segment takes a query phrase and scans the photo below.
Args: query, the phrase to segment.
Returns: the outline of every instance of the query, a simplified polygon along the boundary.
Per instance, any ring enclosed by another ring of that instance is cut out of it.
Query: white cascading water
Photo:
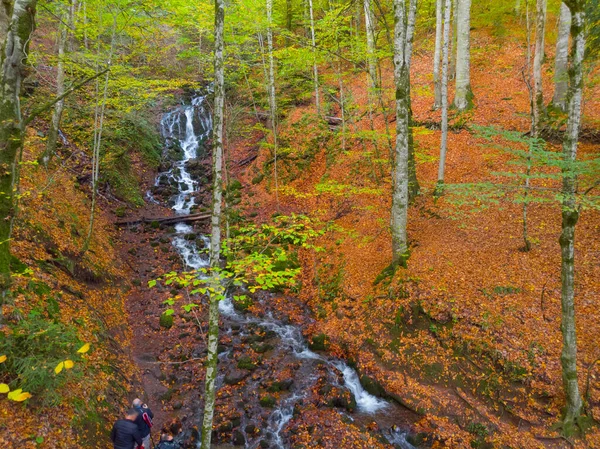
[[[165,180],[176,185],[178,191],[172,200],[174,209],[177,214],[189,214],[195,203],[194,194],[197,189],[197,183],[186,169],[186,163],[197,157],[198,150],[211,134],[212,122],[210,113],[205,107],[205,96],[196,96],[190,105],[180,107],[164,115],[161,125],[163,136],[168,146],[180,145],[183,155],[182,159],[173,163],[172,167],[167,171],[158,175],[156,185]],[[252,324],[261,326],[276,333],[283,345],[287,346],[298,359],[325,362],[333,373],[342,373],[345,388],[353,394],[359,411],[366,414],[374,414],[388,407],[388,402],[369,394],[362,386],[356,372],[343,361],[318,354],[309,349],[298,327],[281,323],[270,315],[261,318],[239,314],[235,309],[230,297],[220,303],[220,312],[234,322],[244,325]],[[176,235],[172,243],[180,255],[187,269],[197,269],[209,266],[209,259],[206,249],[210,240],[205,236],[201,237],[205,248],[198,248],[196,239],[186,239],[186,235],[194,233],[193,227],[182,222],[175,226]],[[308,394],[300,389],[284,400],[273,411],[268,420],[268,430],[271,436],[270,444],[279,449],[286,449],[281,433],[292,417],[295,404]],[[391,430],[384,434],[389,442],[403,449],[415,449],[406,441],[404,432]],[[247,449],[258,447],[259,441],[251,446],[246,444]],[[227,352],[221,357],[228,357]],[[150,201],[154,199],[149,195]]]

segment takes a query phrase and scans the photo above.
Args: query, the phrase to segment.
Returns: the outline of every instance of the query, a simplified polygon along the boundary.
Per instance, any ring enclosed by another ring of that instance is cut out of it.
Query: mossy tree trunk
[[[561,327],[563,338],[563,347],[561,357],[563,384],[566,398],[565,413],[563,417],[563,432],[567,435],[573,433],[580,417],[582,409],[582,400],[579,390],[577,370],[577,346],[575,316],[575,292],[574,288],[575,278],[574,258],[575,254],[575,228],[579,217],[579,213],[576,203],[577,177],[574,166],[577,156],[578,141],[580,128],[583,85],[583,60],[585,48],[584,21],[584,0],[571,0],[568,4],[572,14],[572,22],[571,31],[572,39],[571,64],[569,73],[568,112],[568,122],[563,144],[563,157],[566,165],[563,171],[562,233],[559,240],[561,249],[561,292],[562,318]]]
[[[441,87],[440,68],[442,40],[443,16],[443,4],[444,0],[436,0],[436,26],[435,43],[433,72],[434,86],[434,102],[433,109],[436,110],[441,107]]]
[[[220,261],[221,233],[222,178],[223,152],[223,122],[225,93],[224,88],[224,21],[225,17],[224,0],[215,0],[215,32],[214,71],[215,75],[214,88],[213,133],[213,191],[211,225],[210,254],[210,265],[212,269],[218,268]],[[210,449],[211,445],[212,429],[215,406],[216,384],[218,361],[219,315],[219,296],[211,293],[209,300],[209,318],[207,357],[205,384],[205,401],[201,439],[202,449]],[[216,275],[214,269],[211,274]]]
[[[24,133],[19,98],[22,83],[24,64],[27,58],[28,44],[35,27],[35,18],[36,0],[15,0],[11,13],[10,20],[2,47],[0,58],[2,69],[0,76],[0,227],[0,287],[4,292],[10,284],[10,243],[12,227],[15,211],[15,188],[17,169],[17,157],[23,142]],[[3,13],[7,13],[6,2],[2,2]]]
[[[534,83],[533,94],[533,114],[532,133],[535,138],[539,135],[543,114],[545,109],[543,95],[542,72],[542,67],[544,58],[545,30],[547,4],[546,0],[537,0],[536,7],[536,35],[534,56],[533,69],[533,79]]]

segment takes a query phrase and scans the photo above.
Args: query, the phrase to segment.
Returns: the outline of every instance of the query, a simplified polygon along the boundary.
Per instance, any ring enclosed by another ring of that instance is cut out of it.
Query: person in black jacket
[[[134,409],[131,409],[126,412],[125,419],[118,419],[113,426],[110,437],[115,449],[134,449],[137,447],[142,445],[142,439],[138,430],[138,427],[135,422],[138,416],[138,412]]]
[[[152,424],[153,413],[149,407],[145,404],[137,397],[133,402],[133,408],[139,413],[135,421],[138,427],[138,430],[142,439],[142,444],[145,449],[150,449],[150,435]]]

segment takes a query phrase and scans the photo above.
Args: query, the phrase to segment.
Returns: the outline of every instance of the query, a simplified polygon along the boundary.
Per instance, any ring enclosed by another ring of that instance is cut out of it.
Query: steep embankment
[[[86,154],[73,144],[66,141],[49,169],[30,163],[21,164],[20,209],[15,225],[12,246],[15,276],[12,297],[4,307],[5,322],[1,332],[11,337],[2,339],[0,352],[7,356],[0,375],[12,388],[21,388],[34,396],[24,404],[1,400],[0,428],[5,429],[0,435],[0,443],[7,447],[41,447],[70,449],[74,447],[106,448],[111,424],[130,399],[129,392],[137,376],[129,357],[130,333],[123,301],[130,286],[130,268],[122,262],[115,244],[114,215],[109,212],[121,204],[117,199],[107,198],[104,189],[100,194],[93,233],[87,251],[83,251],[88,233],[90,214],[90,185],[85,174],[90,162]],[[43,131],[46,127],[40,121],[29,132],[23,155],[23,161],[35,161],[44,149]],[[67,359],[74,360],[74,368],[58,373],[54,370],[58,363]],[[76,352],[86,342],[92,347],[86,354]]]
[[[391,251],[388,226],[390,205],[389,142],[385,136],[386,128],[394,128],[392,111],[387,119],[379,113],[369,121],[364,75],[344,77],[344,88],[359,105],[346,124],[352,135],[341,137],[313,119],[314,105],[299,105],[288,114],[281,131],[279,161],[279,205],[274,191],[272,161],[267,151],[259,151],[258,136],[232,148],[230,176],[242,182],[244,199],[240,208],[256,221],[268,221],[274,212],[299,212],[324,221],[333,221],[337,228],[322,239],[327,253],[301,256],[304,272],[300,296],[318,318],[311,331],[328,335],[334,352],[357,359],[360,369],[392,396],[425,415],[418,428],[435,434],[447,447],[560,447],[569,445],[549,429],[559,420],[563,400],[560,361],[560,255],[559,250],[560,212],[556,204],[532,204],[529,209],[529,225],[534,248],[522,253],[521,206],[502,196],[492,201],[472,193],[467,205],[451,203],[452,194],[435,201],[431,194],[436,178],[440,133],[435,125],[439,120],[439,112],[432,112],[431,59],[432,36],[422,36],[416,44],[413,71],[413,100],[417,167],[422,193],[409,210],[411,257],[408,268],[373,284],[389,263]],[[519,170],[510,164],[515,155],[498,147],[510,145],[496,137],[492,143],[477,135],[470,124],[488,125],[527,132],[529,101],[520,71],[525,57],[518,37],[492,38],[486,30],[474,30],[472,82],[477,109],[467,114],[452,117],[446,182],[507,181],[493,173]],[[578,287],[577,306],[581,387],[588,396],[590,414],[599,417],[600,387],[594,380],[592,362],[597,358],[598,312],[597,303],[600,262],[598,250],[598,212],[585,210],[578,225],[576,270]],[[585,92],[584,125],[586,138],[594,139],[598,122],[598,86],[591,85]],[[598,152],[599,142],[591,140],[580,144],[581,158]],[[391,70],[386,66],[382,75],[387,92],[393,92]],[[590,448],[600,446],[600,435],[593,429],[586,439]],[[555,180],[538,180],[533,187],[542,190],[558,186]],[[552,93],[551,73],[545,73],[545,92]],[[552,43],[548,43],[547,54],[553,55]],[[393,111],[392,98],[384,102]]]

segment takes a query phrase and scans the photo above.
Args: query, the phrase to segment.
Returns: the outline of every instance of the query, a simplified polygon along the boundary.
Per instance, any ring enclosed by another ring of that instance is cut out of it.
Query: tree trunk
[[[31,35],[36,27],[34,17],[37,0],[15,0],[10,22],[2,48],[0,58],[2,69],[0,76],[0,226],[0,289],[5,290],[10,284],[10,241],[15,208],[14,186],[16,181],[17,167],[17,155],[23,143],[24,131],[22,124],[22,117],[19,100],[23,75],[23,66],[27,56],[27,49]]]
[[[543,86],[542,83],[542,67],[544,56],[544,51],[546,12],[546,0],[537,0],[536,15],[536,37],[533,68],[534,94],[533,103],[533,136],[538,137],[541,124],[541,118],[544,111]]]
[[[267,43],[269,63],[268,70],[268,91],[272,129],[274,142],[274,170],[275,192],[277,207],[279,207],[278,194],[278,145],[277,122],[277,110],[275,86],[274,61],[273,50],[272,16],[273,0],[266,0],[267,20],[268,24],[267,33]]]
[[[223,137],[224,91],[224,21],[225,17],[224,6],[224,0],[215,0],[215,36],[214,69],[215,76],[214,87],[213,132],[213,190],[210,249],[210,265],[212,269],[219,267],[220,259],[221,235],[222,176],[223,152]],[[211,445],[212,429],[215,406],[216,383],[218,362],[219,314],[219,297],[215,294],[211,294],[209,298],[209,318],[206,373],[205,380],[205,402],[202,426],[201,449],[210,449]],[[216,275],[214,269],[210,275]]]
[[[561,248],[561,290],[563,347],[561,357],[563,383],[566,397],[566,407],[563,419],[563,432],[567,435],[571,434],[578,423],[582,408],[582,402],[579,390],[577,370],[577,347],[575,317],[574,290],[574,283],[575,227],[579,217],[575,196],[577,188],[577,178],[572,165],[576,162],[579,133],[581,122],[581,114],[583,83],[583,60],[585,48],[584,21],[584,0],[574,0],[570,2],[573,22],[571,33],[573,39],[569,82],[568,105],[568,122],[563,144],[563,155],[566,165],[563,171],[562,233],[559,240]]]
[[[57,98],[63,95],[65,90],[65,77],[64,66],[65,50],[69,32],[67,24],[72,23],[71,15],[73,11],[73,7],[67,7],[63,5],[63,11],[59,25],[58,58],[57,66],[56,89]],[[60,123],[64,107],[64,100],[60,100],[55,105],[48,133],[45,152],[42,156],[41,161],[46,167],[56,151],[57,142],[59,131]]]
[[[315,93],[315,99],[316,109],[317,115],[320,115],[320,106],[319,83],[318,72],[316,47],[315,30],[314,21],[313,4],[313,0],[308,0],[309,7],[310,21],[310,27],[311,37],[313,56],[313,77]]]
[[[571,24],[571,11],[563,1],[560,8],[560,17],[558,31],[558,35],[556,47],[555,68],[554,78],[555,86],[555,90],[552,103],[554,107],[558,108],[564,112],[566,111],[566,98],[568,86],[568,75],[567,71],[568,65],[569,40]]]
[[[418,195],[420,191],[420,187],[416,172],[416,166],[414,148],[414,139],[412,127],[412,113],[411,92],[410,75],[414,33],[416,23],[417,5],[417,0],[410,0],[408,13],[406,33],[405,58],[406,65],[409,79],[407,89],[407,93],[409,120],[409,132],[408,143],[409,147],[408,162],[408,180],[409,202],[412,202]]]
[[[448,55],[449,39],[451,4],[450,0],[445,0],[444,13],[443,43],[442,70],[442,117],[441,130],[442,132],[440,150],[440,157],[438,173],[438,178],[436,190],[439,194],[442,191],[445,177],[445,165],[447,149],[448,121]]]
[[[450,34],[449,53],[449,67],[448,76],[449,80],[454,80],[456,76],[457,58],[457,32],[458,28],[457,19],[457,10],[458,12],[457,3],[458,0],[452,0],[451,12],[452,21],[452,25]]]
[[[470,84],[470,18],[471,0],[458,0],[458,8],[455,14],[457,18],[457,31],[456,82],[454,105],[459,111],[463,111],[473,108],[473,95]]]
[[[4,45],[6,37],[12,16],[13,4],[13,0],[0,0],[0,39],[1,45]]]
[[[409,180],[408,174],[410,117],[409,110],[409,86],[410,80],[409,71],[406,62],[406,12],[404,0],[394,0],[394,16],[395,20],[394,43],[394,74],[396,89],[396,131],[395,164],[393,172],[393,185],[391,219],[392,247],[392,262],[396,264],[405,265],[408,257],[407,224],[407,216],[409,200],[408,194]]]
[[[435,93],[433,109],[436,110],[441,107],[441,90],[440,67],[442,40],[443,14],[443,4],[444,0],[436,0],[436,28],[435,43],[433,75],[434,79],[434,89]]]
[[[371,0],[364,0],[365,29],[367,44],[367,57],[369,76],[368,86],[372,89],[376,89],[378,86],[377,63],[377,59],[375,55],[375,20],[371,5]]]

